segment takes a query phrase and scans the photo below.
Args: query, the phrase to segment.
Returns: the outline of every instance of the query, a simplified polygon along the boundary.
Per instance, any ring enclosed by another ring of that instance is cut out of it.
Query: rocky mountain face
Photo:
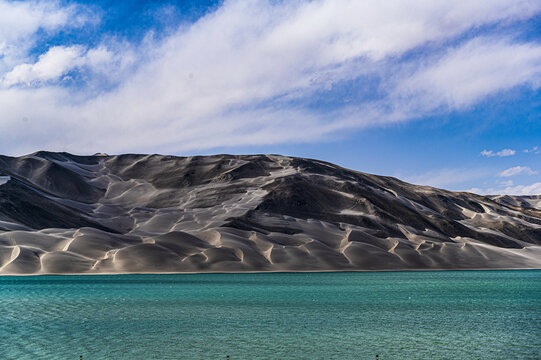
[[[356,172],[322,161],[274,155],[235,156],[228,155],[181,157],[154,155],[78,156],[65,153],[39,152],[19,158],[0,156],[0,274],[184,272],[373,270],[424,269],[541,268],[541,198],[504,196],[487,197],[409,184],[394,178]]]

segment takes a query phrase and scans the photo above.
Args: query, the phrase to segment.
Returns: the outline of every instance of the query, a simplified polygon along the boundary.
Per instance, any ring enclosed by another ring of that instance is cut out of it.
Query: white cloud
[[[449,50],[441,58],[430,64],[422,67],[411,76],[407,76],[396,88],[394,96],[406,102],[411,106],[429,111],[442,107],[453,109],[462,109],[496,92],[506,90],[522,84],[537,87],[541,74],[541,46],[534,43],[517,43],[510,39],[495,37],[480,36]]]
[[[514,184],[513,180],[508,180],[504,181],[500,181],[499,184],[501,186],[509,187],[514,185]]]
[[[485,149],[486,150],[483,150],[480,154],[484,156],[489,157],[495,156],[495,153],[491,150],[489,150],[489,151]]]
[[[109,83],[114,83],[123,73],[135,61],[133,51],[127,45],[121,44],[115,44],[121,49],[109,49],[107,46],[103,45],[88,50],[79,45],[71,46],[58,46],[52,47],[45,53],[39,56],[39,59],[34,63],[26,63],[18,65],[2,77],[0,77],[0,86],[7,87],[16,85],[35,86],[40,86],[44,83],[67,79],[69,78],[64,76],[75,69],[79,70],[83,69],[88,71],[88,76],[94,79],[101,74],[108,78]],[[88,86],[92,79],[88,79],[86,85]]]
[[[525,153],[527,153],[540,154],[541,152],[541,151],[538,146],[534,146],[534,147],[530,149],[526,149],[522,151]]]
[[[541,182],[537,182],[527,185],[519,185],[512,187],[507,187],[499,191],[497,194],[520,195],[541,195]]]
[[[515,155],[516,151],[511,149],[503,149],[503,150],[496,152],[495,152],[491,150],[483,150],[480,154],[486,157],[492,157],[496,156],[503,157],[511,156]]]
[[[519,196],[526,195],[541,195],[541,182],[535,182],[535,183],[524,185],[509,186],[494,188],[483,189],[479,188],[472,188],[466,191],[478,194],[485,195],[515,195]]]
[[[36,63],[32,64],[22,64],[18,65],[4,76],[3,81],[4,86],[9,86],[22,83],[28,85],[34,82],[43,82],[51,80],[56,80],[77,66],[83,53],[82,47],[78,46],[65,47],[63,46],[57,46],[49,49],[45,54],[41,55]]]
[[[28,52],[36,43],[39,40],[38,31],[42,31],[47,34],[51,34],[67,27],[79,27],[90,21],[96,20],[87,9],[79,5],[72,5],[64,6],[58,1],[33,0],[27,1],[12,1],[0,0],[0,74],[8,70],[22,61],[28,61]]]
[[[455,185],[462,184],[469,181],[478,180],[490,174],[490,171],[486,169],[478,169],[474,170],[470,169],[441,169],[437,170],[429,171],[425,173],[411,176],[398,176],[401,178],[410,183],[421,185],[425,185],[444,188]]]
[[[316,140],[338,131],[395,121],[406,121],[441,108],[460,109],[494,93],[520,85],[536,86],[541,85],[539,64],[541,45],[490,35],[464,41],[457,39],[460,35],[483,26],[531,18],[541,12],[541,3],[532,1],[493,0],[432,2],[422,1],[368,1],[323,0],[310,2],[227,1],[216,11],[158,42],[150,39],[134,51],[130,46],[113,49],[107,44],[94,49],[84,49],[70,61],[60,62],[41,73],[36,70],[42,59],[21,62],[0,73],[6,84],[30,83],[31,87],[14,86],[0,90],[0,151],[12,153],[30,152],[41,148],[92,153],[100,151],[111,153],[129,151],[174,152],[205,149],[221,146],[262,144]],[[345,81],[353,81],[362,90],[366,77],[371,77],[382,94],[378,99],[369,100],[359,97],[335,103],[331,109],[317,110],[310,106],[315,94],[330,94]],[[102,91],[74,90],[53,82],[75,67],[85,74],[112,74],[115,86]],[[401,56],[412,50],[419,51],[420,57],[398,61]],[[19,120],[26,117],[33,126]],[[455,43],[455,47],[448,49],[448,43]]]
[[[503,177],[510,177],[523,174],[528,175],[534,175],[538,173],[538,172],[533,170],[529,167],[520,166],[516,166],[507,169],[501,172],[500,172],[498,176]]]

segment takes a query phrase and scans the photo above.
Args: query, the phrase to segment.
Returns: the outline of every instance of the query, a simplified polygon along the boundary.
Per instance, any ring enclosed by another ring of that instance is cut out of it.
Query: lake
[[[58,276],[0,277],[0,359],[7,359],[110,359],[226,359],[227,354],[232,359],[374,359],[377,353],[381,359],[541,359],[541,270],[515,270],[507,271],[346,272],[326,273],[210,274]]]

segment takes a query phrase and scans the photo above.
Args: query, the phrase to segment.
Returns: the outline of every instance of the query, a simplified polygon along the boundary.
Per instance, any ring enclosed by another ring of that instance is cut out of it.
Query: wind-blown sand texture
[[[541,197],[482,196],[408,184],[395,178],[359,173],[322,161],[271,155],[237,156],[227,155],[184,157],[155,155],[77,156],[66,153],[40,152],[17,158],[0,156],[0,274],[179,272],[282,271],[514,268],[541,268]]]

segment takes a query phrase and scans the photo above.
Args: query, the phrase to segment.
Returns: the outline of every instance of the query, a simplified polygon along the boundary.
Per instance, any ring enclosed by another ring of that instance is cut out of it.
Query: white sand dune
[[[78,156],[65,153],[39,152],[18,158],[0,156],[0,274],[144,273],[191,272],[377,270],[422,269],[541,268],[541,197],[481,196],[407,184],[397,179],[360,173],[319,161],[274,155],[177,157],[160,155]]]

